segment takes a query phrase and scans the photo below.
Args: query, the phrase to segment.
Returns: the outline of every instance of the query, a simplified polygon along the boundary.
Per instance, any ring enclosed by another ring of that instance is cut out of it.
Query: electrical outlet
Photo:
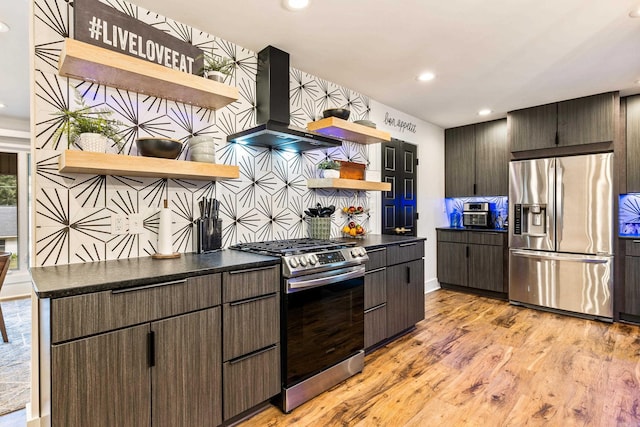
[[[133,214],[129,215],[129,234],[140,234],[144,233],[144,220],[143,215],[138,213],[139,214]]]
[[[127,234],[128,224],[127,215],[112,215],[111,220],[111,233],[117,235]]]

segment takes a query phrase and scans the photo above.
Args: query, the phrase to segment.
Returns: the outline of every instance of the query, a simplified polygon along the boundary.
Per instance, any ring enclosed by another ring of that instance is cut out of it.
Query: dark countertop
[[[347,237],[336,239],[340,241],[351,242],[355,241],[357,246],[368,248],[378,247],[416,241],[426,241],[425,237],[404,236],[386,235],[379,235],[374,234],[370,235],[366,235],[364,238],[349,238]]]
[[[464,228],[442,227],[436,227],[436,230],[457,231],[464,231],[483,232],[487,232],[508,233],[508,229],[503,229],[481,228]]]
[[[181,258],[157,260],[147,257],[42,267],[31,268],[34,289],[39,298],[57,298],[101,291],[117,289],[183,279],[193,276],[247,268],[253,268],[280,264],[280,258],[254,254],[233,250],[226,250],[204,254],[182,254]]]

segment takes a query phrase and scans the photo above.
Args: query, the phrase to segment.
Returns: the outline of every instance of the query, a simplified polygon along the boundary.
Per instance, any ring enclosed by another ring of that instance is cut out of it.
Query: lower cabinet
[[[365,348],[371,348],[393,336],[410,328],[424,318],[424,241],[415,241],[376,248],[368,248],[369,261],[366,266],[365,281]]]
[[[213,425],[221,424],[221,396],[220,307],[208,309],[53,346],[51,350],[52,372],[52,425],[117,426],[131,425],[145,426],[201,425],[205,419]]]
[[[395,265],[387,268],[389,280],[387,286],[387,332],[390,337],[411,327],[424,318],[424,261],[420,259],[401,264]]]
[[[626,240],[625,244],[626,248],[624,262],[625,277],[624,284],[624,307],[622,307],[622,312],[636,317],[624,320],[632,320],[636,322],[640,321],[640,241],[636,240]]]
[[[223,419],[228,420],[278,394],[281,389],[280,362],[280,283],[279,268],[275,266],[234,271],[223,274]]]
[[[41,304],[40,317],[50,321],[50,345],[41,349],[40,358],[50,364],[50,400],[52,426],[216,426],[280,393],[280,264],[273,266],[206,275],[170,282],[112,291],[105,291],[51,300],[50,305]]]
[[[470,288],[500,293],[508,293],[507,258],[507,233],[499,232],[455,230],[457,231],[437,230],[437,273],[439,282],[443,285],[450,285]]]

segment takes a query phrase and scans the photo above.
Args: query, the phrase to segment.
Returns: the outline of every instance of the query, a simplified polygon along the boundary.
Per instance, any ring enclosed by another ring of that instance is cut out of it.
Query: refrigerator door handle
[[[557,249],[557,239],[555,234],[556,232],[557,224],[555,224],[555,212],[554,206],[548,206],[554,203],[555,191],[556,169],[556,163],[555,159],[552,159],[548,170],[547,193],[548,191],[547,200],[548,202],[546,210],[546,229],[547,237],[551,239],[551,249]]]
[[[563,180],[564,176],[564,170],[561,165],[557,165],[556,197],[556,226],[557,244],[556,248],[558,248],[561,241],[562,241],[563,227],[563,215],[564,184]]]
[[[569,261],[596,264],[604,264],[610,261],[610,257],[604,256],[577,255],[557,253],[550,253],[534,251],[512,250],[510,251],[514,256],[518,256],[527,258],[553,260]]]

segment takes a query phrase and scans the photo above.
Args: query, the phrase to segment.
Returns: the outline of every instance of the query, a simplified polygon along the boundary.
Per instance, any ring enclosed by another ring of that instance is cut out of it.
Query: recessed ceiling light
[[[640,5],[636,5],[629,13],[629,16],[633,18],[637,18],[640,17]]]
[[[435,74],[431,72],[426,72],[421,74],[416,78],[420,81],[429,81],[434,79],[435,78]]]
[[[292,11],[298,11],[303,9],[309,6],[310,0],[282,0],[282,6],[286,9]]]
[[[3,108],[7,107],[6,106],[4,103],[0,103],[0,109]]]
[[[483,116],[489,115],[492,111],[493,110],[487,109],[482,109],[478,111],[478,115]]]
[[[5,23],[1,21],[0,22],[0,32],[8,32],[10,29],[10,27]]]
[[[635,83],[640,85],[640,79],[639,79],[635,81]]]

